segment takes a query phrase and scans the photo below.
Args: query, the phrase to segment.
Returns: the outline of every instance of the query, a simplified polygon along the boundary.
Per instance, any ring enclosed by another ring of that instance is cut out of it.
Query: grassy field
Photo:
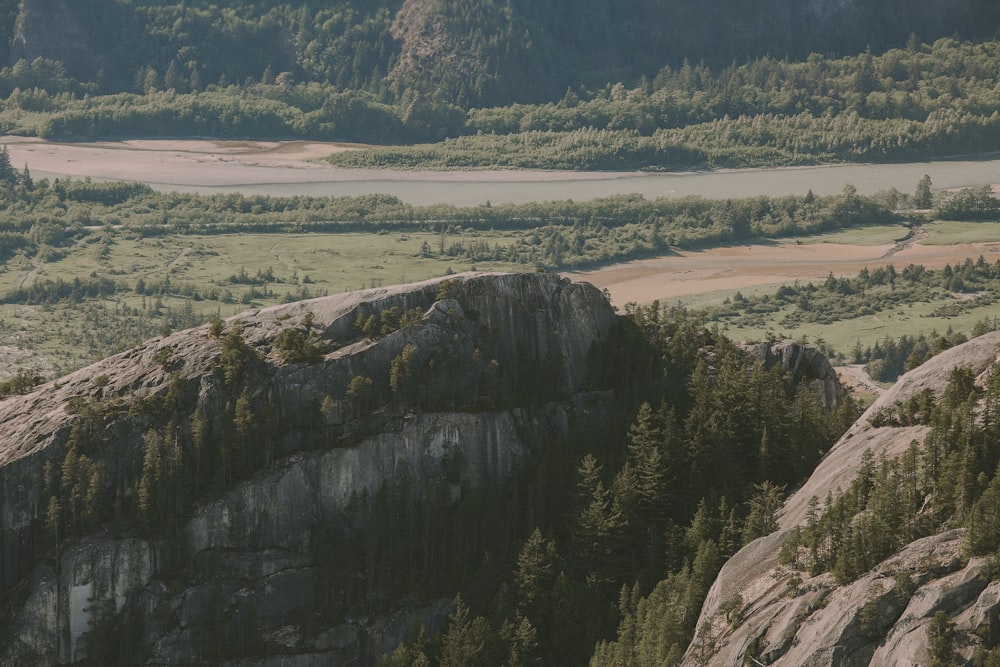
[[[921,244],[928,245],[951,245],[969,243],[983,243],[1000,242],[1000,222],[973,222],[951,221],[935,221],[924,226],[928,234],[927,238],[921,240]]]
[[[0,378],[11,376],[19,368],[35,368],[47,376],[56,376],[133,345],[169,327],[193,325],[219,315],[225,317],[253,308],[367,287],[409,282],[471,269],[509,271],[525,269],[509,264],[472,265],[421,255],[422,244],[441,244],[439,234],[249,234],[140,238],[104,233],[76,245],[61,260],[44,263],[17,257],[0,266],[0,297],[36,281],[105,276],[123,287],[114,298],[42,305],[0,304],[0,360],[4,362]],[[155,287],[169,281],[163,295],[141,295],[132,291],[140,280]],[[254,285],[240,283],[240,275],[255,281],[258,271],[274,279]],[[481,232],[476,238],[503,241],[499,236]],[[195,298],[176,296],[194,291],[200,294]],[[107,329],[115,335],[95,333]]]
[[[868,246],[890,245],[906,237],[909,232],[909,228],[903,225],[893,224],[891,225],[876,225],[802,237],[798,241],[804,244],[826,243],[845,244]]]
[[[839,321],[833,325],[807,324],[790,328],[775,324],[761,327],[736,327],[722,323],[721,327],[733,340],[758,341],[771,337],[800,339],[813,343],[822,342],[837,353],[846,358],[857,343],[864,347],[873,346],[876,341],[889,337],[898,337],[903,334],[913,336],[935,332],[941,334],[949,330],[968,333],[979,320],[996,318],[997,309],[995,304],[970,309],[950,318],[932,315],[943,302],[915,303],[893,311],[883,311],[874,315]],[[775,319],[780,319],[780,313]]]
[[[95,230],[54,260],[44,262],[19,255],[0,265],[0,298],[37,281],[103,277],[114,280],[121,287],[115,297],[38,305],[0,303],[0,380],[23,368],[31,368],[51,378],[129,347],[164,330],[196,325],[218,315],[225,317],[253,308],[367,287],[415,281],[465,270],[524,271],[531,267],[493,262],[474,265],[441,255],[440,248],[475,239],[502,244],[512,243],[522,232],[468,232],[443,238],[437,233],[320,234],[243,234],[141,238],[116,230]],[[995,317],[995,306],[967,308],[950,318],[934,312],[945,302],[939,300],[827,325],[782,326],[783,312],[753,326],[718,323],[735,340],[755,340],[778,336],[824,342],[837,353],[846,355],[858,341],[865,347],[884,337],[955,330],[968,332],[978,320]],[[988,243],[1000,239],[1000,223],[929,223],[926,244]],[[907,234],[905,226],[887,225],[785,241],[791,244],[839,243],[860,246],[888,246]],[[690,295],[673,302],[693,309],[720,305],[738,291],[734,289]],[[740,289],[744,296],[772,294],[781,282]],[[147,285],[147,296],[134,291],[141,281]]]
[[[524,232],[467,231],[442,237],[439,233],[311,234],[236,234],[141,237],[124,229],[95,229],[61,254],[49,254],[49,261],[17,255],[0,265],[0,298],[34,283],[108,278],[120,286],[112,298],[28,305],[21,303],[0,303],[0,381],[20,368],[32,368],[51,378],[132,346],[164,331],[200,324],[217,315],[227,317],[249,309],[362,288],[415,281],[465,270],[525,271],[529,266],[497,262],[471,264],[440,252],[456,243],[476,241],[507,245],[524,236]],[[961,297],[944,295],[929,303],[916,303],[873,315],[827,324],[782,325],[791,306],[751,325],[721,321],[717,323],[734,339],[751,341],[782,336],[823,343],[835,352],[845,356],[858,343],[868,347],[883,337],[947,331],[970,331],[976,322],[995,317],[994,306],[953,308],[952,316],[944,316],[941,306],[959,302]],[[957,253],[968,251],[967,244],[1000,242],[1000,223],[933,222],[926,225],[927,236],[918,243],[941,246],[954,245]],[[867,248],[890,245],[904,238],[909,230],[903,225],[881,225],[783,241],[795,245],[839,244]],[[690,295],[671,303],[697,309],[718,306],[736,295],[736,288]],[[772,294],[784,283],[777,282],[741,288],[744,296]],[[144,282],[146,294],[136,291]]]

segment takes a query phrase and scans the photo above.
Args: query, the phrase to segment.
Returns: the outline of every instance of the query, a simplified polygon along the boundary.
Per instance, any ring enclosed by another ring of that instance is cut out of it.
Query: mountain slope
[[[798,530],[815,520],[816,509],[810,503],[848,490],[867,461],[898,457],[932,430],[928,425],[906,425],[879,418],[929,389],[941,401],[956,369],[969,369],[980,387],[989,384],[998,358],[999,333],[991,333],[945,352],[904,376],[866,412],[829,452],[806,483],[784,504],[778,531],[749,544],[723,566],[702,608],[698,634],[685,656],[685,664],[736,664],[797,665],[925,665],[931,656],[935,624],[951,623],[958,634],[953,647],[968,660],[978,647],[993,647],[993,633],[1000,602],[990,557],[969,558],[966,529],[949,529],[915,540],[851,582],[839,582],[831,572],[812,573],[794,566],[796,560],[785,546]]]
[[[635,82],[644,76],[651,78],[664,66],[680,67],[685,60],[723,66],[765,55],[801,59],[812,53],[843,55],[902,46],[911,33],[928,42],[953,34],[968,39],[991,38],[1000,24],[1000,8],[988,0],[954,0],[806,2],[767,0],[706,4],[688,0],[631,0],[626,3],[592,0],[497,1],[413,0],[366,3],[203,3],[125,2],[118,0],[22,0],[16,8],[0,2],[0,28],[10,39],[6,61],[46,59],[62,62],[72,77],[103,92],[157,88],[187,92],[209,84],[267,80],[286,70],[295,81],[320,81],[348,89],[412,96],[417,94],[466,107],[561,99],[568,86],[598,88],[617,81]]]
[[[608,393],[589,390],[588,357],[606,341],[616,316],[599,291],[545,274],[521,275],[464,275],[394,288],[362,291],[271,308],[160,338],[0,404],[0,589],[7,604],[0,610],[0,663],[61,664],[86,657],[92,664],[224,662],[268,658],[303,664],[369,664],[397,644],[417,621],[434,630],[450,608],[434,599],[482,571],[485,555],[515,548],[517,504],[506,495],[573,432],[599,433],[610,409]],[[485,520],[496,530],[479,530]]]

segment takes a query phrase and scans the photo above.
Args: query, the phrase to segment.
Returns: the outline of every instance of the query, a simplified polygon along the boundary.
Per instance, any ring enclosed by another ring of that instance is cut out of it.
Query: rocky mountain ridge
[[[369,290],[267,309],[232,318],[214,332],[208,325],[160,338],[0,404],[0,508],[0,569],[6,606],[1,617],[0,663],[60,664],[96,655],[112,661],[117,651],[138,650],[156,662],[222,662],[272,655],[282,664],[371,664],[419,620],[432,629],[447,613],[433,603],[383,614],[362,621],[350,620],[347,599],[381,595],[376,581],[360,592],[353,573],[340,579],[329,570],[339,560],[355,562],[356,520],[387,484],[421,503],[430,495],[454,502],[483,486],[509,480],[538,461],[548,444],[575,430],[597,429],[609,406],[607,393],[586,391],[588,356],[608,338],[616,317],[598,290],[545,274],[463,275],[395,288]],[[150,467],[170,471],[172,451],[160,434],[183,443],[184,474],[199,479],[195,465],[216,467],[223,480],[191,512],[157,514],[157,497],[141,499],[145,483],[170,497],[170,472],[151,476]],[[246,450],[237,449],[241,401],[250,402],[253,427]],[[76,487],[70,471],[99,469],[98,486]],[[224,445],[218,453],[193,448],[204,428]],[[85,503],[77,508],[75,494],[97,497],[104,509],[89,519]],[[309,362],[288,362],[289,350],[316,350]],[[254,458],[256,472],[238,467],[235,455]],[[172,524],[166,534],[142,519]],[[88,427],[100,441],[82,439]]]
[[[932,625],[942,611],[957,633],[954,642],[957,659],[969,665],[977,647],[994,646],[1000,613],[1000,589],[990,557],[967,558],[965,529],[953,529],[912,542],[848,585],[840,585],[828,571],[812,576],[784,562],[781,551],[796,529],[807,525],[811,500],[846,490],[860,470],[867,449],[875,458],[900,456],[914,441],[921,442],[930,430],[928,426],[880,422],[875,416],[929,389],[940,398],[954,368],[970,368],[980,386],[986,383],[998,358],[999,333],[990,333],[943,353],[902,377],[892,388],[877,400],[822,460],[807,482],[788,499],[780,515],[780,530],[745,546],[723,566],[702,608],[697,637],[688,650],[683,664],[837,665],[842,667],[927,664],[931,657]]]
[[[484,551],[518,544],[502,518],[484,519],[484,496],[524,496],[516,481],[537,468],[559,444],[598,439],[625,430],[614,388],[603,375],[620,353],[616,314],[599,290],[548,274],[465,274],[403,286],[366,290],[255,311],[157,339],[0,404],[0,589],[7,604],[0,608],[0,663],[33,664],[141,662],[282,665],[373,664],[420,624],[431,632],[442,627],[450,611],[447,563],[474,570]],[[826,358],[786,340],[744,347],[743,353],[795,384],[818,384],[829,409],[837,406],[844,395]],[[423,546],[410,552],[393,536],[412,529]],[[413,577],[422,582],[419,593],[400,597],[398,584]]]

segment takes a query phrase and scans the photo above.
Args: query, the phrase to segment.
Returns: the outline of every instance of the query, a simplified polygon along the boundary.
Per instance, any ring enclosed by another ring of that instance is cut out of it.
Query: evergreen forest
[[[685,310],[653,306],[631,308],[619,321],[589,377],[595,387],[614,387],[616,416],[588,436],[549,443],[531,475],[495,486],[463,487],[461,503],[453,503],[447,479],[426,489],[416,504],[405,483],[357,496],[333,532],[315,534],[309,547],[324,578],[301,623],[383,614],[399,599],[453,598],[452,612],[440,633],[414,627],[412,639],[382,660],[383,665],[616,664],[676,664],[692,637],[701,602],[722,563],[744,544],[775,529],[777,512],[788,489],[800,483],[860,412],[852,399],[825,408],[817,385],[753,362],[741,348]],[[216,319],[205,331],[221,350],[214,369],[229,397],[221,424],[207,419],[188,380],[178,373],[180,350],[164,346],[153,359],[172,378],[167,392],[147,397],[75,396],[65,408],[77,416],[61,459],[45,467],[45,528],[36,550],[40,555],[71,547],[94,530],[138,534],[173,544],[197,504],[273,466],[289,429],[302,436],[306,451],[329,447],[328,401],[302,408],[306,417],[289,423],[255,386],[269,362],[238,326]],[[356,376],[344,397],[363,430],[378,422],[376,408],[388,399],[391,409],[434,410],[437,406],[416,401],[425,351],[408,344],[391,363],[388,398],[367,377]],[[144,652],[143,628],[125,617],[110,616],[91,633],[89,659],[95,664],[129,664]],[[313,364],[323,355],[310,336],[309,315],[300,322],[290,321],[272,344],[284,364]],[[352,336],[376,340],[401,328],[422,326],[421,316],[387,311],[358,321]],[[131,420],[150,424],[142,440],[141,467],[110,455],[115,429]],[[532,404],[527,391],[497,393],[479,410]],[[220,640],[217,660],[244,658],[266,649]],[[182,586],[194,563],[173,563],[164,576]],[[35,378],[22,377],[11,393],[27,392]],[[99,375],[90,380],[98,389],[110,384],[110,377]]]
[[[907,161],[1000,149],[997,90],[998,54],[992,32],[1000,23],[1000,11],[990,4],[965,0],[968,6],[933,21],[936,6],[891,14],[881,1],[816,20],[778,0],[709,10],[690,2],[631,2],[627,22],[606,20],[613,9],[605,0],[576,3],[571,11],[555,3],[423,2],[340,3],[333,7],[262,2],[227,5],[106,0],[69,3],[53,0],[0,11],[0,31],[11,35],[6,66],[0,69],[0,124],[5,132],[63,141],[106,138],[208,136],[220,138],[306,139],[394,144],[441,142],[430,146],[375,149],[338,155],[335,161],[354,166],[460,168],[493,166],[596,170],[619,169],[674,170],[807,164],[844,161]],[[721,17],[736,28],[724,43],[714,39]],[[763,18],[771,14],[789,17],[769,28]],[[799,31],[772,33],[791,20]],[[832,34],[824,21],[845,29]],[[857,30],[870,22],[874,33]]]
[[[332,165],[360,168],[692,171],[857,162],[888,163],[988,155],[1000,149],[1000,4],[987,0],[893,2],[833,3],[825,10],[789,0],[701,3],[690,0],[371,0],[249,0],[0,0],[0,100],[0,133],[57,141],[192,137],[365,143],[327,158]],[[436,351],[405,344],[382,378],[354,375],[343,395],[301,406],[301,421],[282,414],[257,382],[273,364],[292,374],[325,358],[311,314],[286,325],[264,354],[223,314],[381,284],[385,274],[439,276],[455,267],[547,272],[577,270],[729,244],[804,242],[823,234],[886,229],[907,240],[934,220],[990,225],[1000,219],[1000,202],[988,184],[933,192],[927,175],[911,194],[893,190],[867,195],[848,183],[835,195],[655,198],[621,195],[584,201],[415,206],[393,196],[319,197],[165,193],[141,183],[37,178],[0,148],[0,334],[23,347],[47,345],[65,355],[62,364],[23,364],[0,383],[0,397],[26,395],[48,379],[156,336],[202,324],[217,356],[209,373],[221,388],[218,420],[211,424],[179,372],[183,351],[163,348],[152,361],[171,389],[153,398],[105,393],[112,379],[100,374],[64,408],[74,419],[62,452],[45,467],[43,516],[32,523],[31,559],[52,560],[97,532],[173,544],[196,508],[291,456],[350,446],[388,420],[446,408],[421,402],[420,377],[450,372]],[[614,416],[584,438],[548,443],[528,477],[461,490],[461,503],[447,480],[416,494],[405,484],[355,496],[336,527],[309,534],[308,553],[320,577],[295,625],[306,630],[393,613],[399,601],[445,600],[450,613],[438,628],[414,625],[406,641],[380,659],[382,666],[677,665],[688,648],[708,657],[714,637],[695,624],[719,568],[744,545],[776,531],[781,505],[863,413],[855,397],[824,406],[816,385],[752,360],[727,329],[767,328],[772,342],[806,326],[843,326],[889,311],[942,321],[985,314],[1000,300],[1000,263],[978,257],[938,269],[890,265],[742,294],[699,308],[656,302],[624,305],[586,388],[614,397]],[[925,426],[928,434],[896,457],[866,454],[848,487],[811,502],[808,521],[782,549],[782,566],[848,584],[915,539],[958,527],[966,530],[963,557],[994,556],[1000,548],[1000,371],[980,382],[969,369],[957,368],[941,397],[928,390],[867,416],[870,425]],[[969,328],[906,332],[833,349],[820,337],[814,344],[831,359],[863,365],[871,379],[885,383],[1000,323],[987,314]],[[487,411],[538,407],[547,390],[522,382],[500,391],[499,365],[478,356],[471,399],[452,387],[449,410]],[[91,664],[128,664],[144,656],[144,629],[132,617],[108,615],[88,631]],[[344,340],[360,349],[424,322],[420,308],[362,311]],[[209,657],[221,663],[285,650],[249,642],[256,631],[249,612],[229,625],[245,633]],[[297,264],[224,263],[265,238],[270,251],[296,239]],[[149,425],[129,462],[113,460],[115,428],[129,421]],[[171,563],[163,577],[180,591],[196,564]],[[726,622],[739,625],[743,600],[724,603]],[[943,617],[933,631],[946,639],[951,628]],[[996,649],[976,664],[1000,665]],[[450,281],[443,281],[437,303],[449,300]],[[0,605],[0,622],[13,617],[12,605]],[[347,257],[360,245],[360,270]]]
[[[446,628],[436,637],[421,632],[383,661],[382,665],[619,664],[676,664],[694,635],[700,605],[721,564],[745,543],[776,529],[776,514],[787,490],[799,483],[860,412],[850,399],[834,412],[821,406],[815,384],[790,384],[777,367],[770,371],[751,361],[737,346],[686,311],[653,306],[634,308],[622,322],[620,354],[607,369],[622,383],[619,390],[640,404],[624,434],[600,434],[580,457],[559,448],[529,485],[507,496],[526,503],[535,494],[543,494],[547,502],[536,507],[537,522],[519,525],[518,545],[505,566],[476,573],[462,585]],[[406,553],[397,568],[411,561]]]

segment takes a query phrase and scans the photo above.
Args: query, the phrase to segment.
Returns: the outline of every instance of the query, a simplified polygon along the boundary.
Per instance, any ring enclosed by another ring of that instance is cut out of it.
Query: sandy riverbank
[[[473,171],[370,170],[342,168],[323,163],[322,158],[336,153],[363,147],[358,144],[297,141],[227,141],[187,139],[179,140],[138,140],[74,143],[50,142],[35,138],[7,136],[0,139],[7,147],[13,165],[19,169],[26,163],[33,174],[138,181],[154,184],[205,187],[221,187],[254,184],[272,185],[372,180],[374,175],[381,181],[473,182],[487,180],[493,182],[526,183],[608,179],[608,174],[589,172],[552,172],[505,170]]]
[[[824,280],[831,272],[836,276],[854,276],[864,267],[871,269],[892,264],[899,270],[911,263],[935,269],[982,255],[990,264],[1000,259],[1000,242],[945,245],[911,244],[895,253],[893,245],[865,246],[827,243],[758,245],[725,247],[612,265],[591,271],[583,271],[567,274],[574,279],[587,281],[610,292],[613,302],[619,306],[629,302],[646,303],[656,300],[669,300],[721,290],[733,290],[798,280],[807,281]]]
[[[516,187],[519,192],[510,198],[534,201],[581,194],[567,189],[571,183],[594,196],[606,195],[601,188],[628,188],[662,180],[670,187],[720,178],[724,188],[735,176],[744,187],[773,187],[777,180],[790,179],[789,189],[819,186],[815,179],[830,180],[834,174],[844,174],[836,167],[746,171],[741,173],[652,175],[593,172],[547,172],[508,170],[439,172],[435,171],[345,169],[322,163],[322,158],[338,152],[360,148],[358,144],[292,141],[146,140],[73,143],[47,142],[39,138],[1,137],[16,168],[27,164],[34,174],[139,181],[165,186],[226,189],[249,185],[269,186],[264,193],[291,194],[299,192],[283,184],[330,184],[323,194],[361,194],[365,192],[393,192],[415,204],[430,191],[442,191],[449,202],[459,205],[482,202],[491,196],[503,202],[503,191],[480,189],[482,183]],[[893,264],[899,269],[912,262],[935,268],[982,254],[990,263],[1000,258],[1000,243],[929,246],[910,243],[907,247],[824,244],[782,244],[727,247],[619,264],[569,275],[609,290],[616,304],[672,299],[697,294],[798,280],[821,280],[831,272],[838,276],[854,275],[863,268]],[[954,163],[893,166],[858,165],[843,167],[855,176],[875,176],[897,170],[951,169],[947,177],[958,183],[1000,181],[1000,163],[971,163],[964,165]],[[669,189],[662,194],[669,196],[685,194]],[[934,171],[936,184],[946,174]]]

